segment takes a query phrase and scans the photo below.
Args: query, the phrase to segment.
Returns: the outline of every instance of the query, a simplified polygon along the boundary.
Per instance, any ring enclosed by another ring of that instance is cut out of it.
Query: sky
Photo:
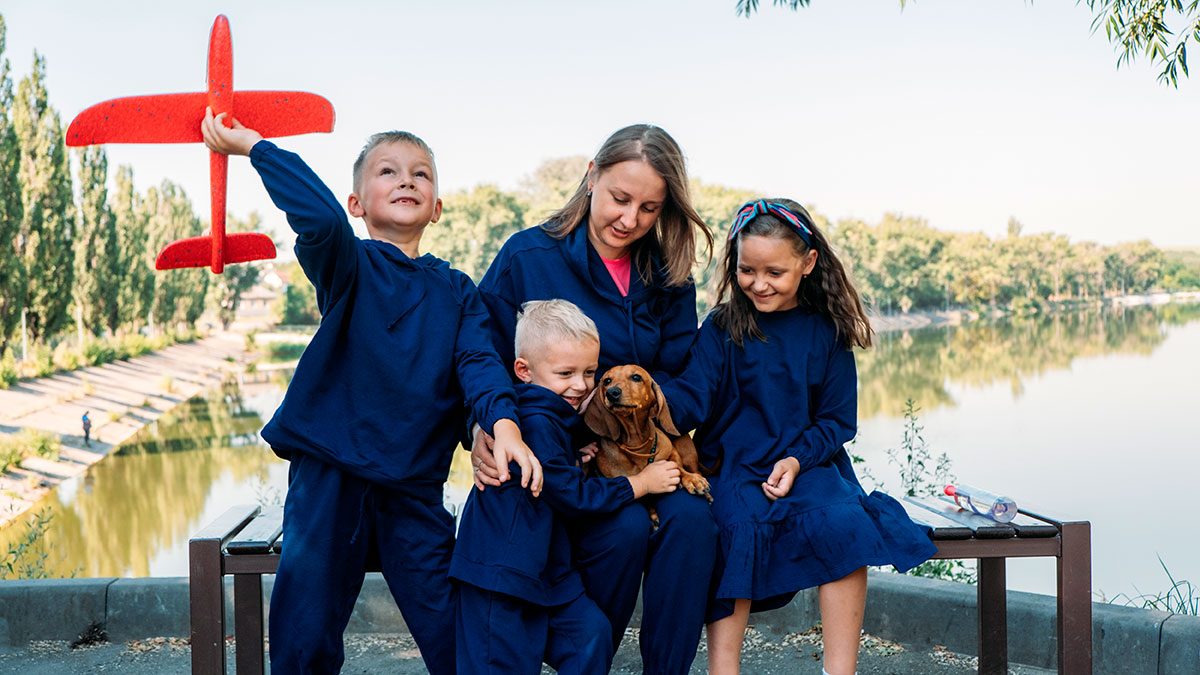
[[[235,89],[281,89],[317,92],[333,102],[337,118],[333,133],[275,139],[281,146],[300,153],[340,198],[351,191],[350,168],[367,135],[400,128],[422,135],[436,153],[443,194],[489,182],[511,191],[548,158],[593,154],[608,135],[629,123],[650,122],[665,128],[683,147],[691,176],[712,183],[797,199],[833,220],[856,218],[876,223],[887,212],[923,218],[936,229],[1001,236],[1014,216],[1028,233],[1050,231],[1107,245],[1147,238],[1162,247],[1200,246],[1200,166],[1200,78],[1184,79],[1177,90],[1157,82],[1157,68],[1147,60],[1117,69],[1115,51],[1102,33],[1091,35],[1089,10],[1073,2],[910,0],[902,11],[898,0],[817,1],[795,12],[764,1],[750,20],[735,14],[736,0],[482,1],[213,2],[4,0],[7,52],[15,82],[30,73],[34,49],[46,58],[48,92],[65,125],[92,103],[123,96],[203,90],[208,36],[215,15],[227,14],[232,31]],[[131,165],[139,191],[169,178],[183,187],[207,220],[207,152],[198,145],[107,145],[110,166]],[[231,161],[228,211],[241,218],[256,210],[273,230],[285,227],[246,159]]]

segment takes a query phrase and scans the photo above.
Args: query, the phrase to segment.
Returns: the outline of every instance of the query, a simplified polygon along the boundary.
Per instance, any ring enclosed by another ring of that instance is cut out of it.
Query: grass
[[[0,438],[0,471],[7,471],[10,467],[18,465],[25,457],[33,455],[52,460],[57,460],[61,446],[61,438],[55,434],[35,429],[24,429],[19,432],[5,438]]]
[[[300,358],[308,343],[302,342],[272,342],[266,346],[267,353],[266,360],[269,362],[287,362],[294,361]]]
[[[1142,593],[1138,590],[1138,595],[1132,596],[1123,593],[1113,597],[1113,602],[1121,602],[1126,605],[1190,616],[1200,616],[1200,588],[1195,587],[1189,580],[1176,580],[1169,570],[1160,556],[1158,556],[1159,563],[1171,585],[1169,589],[1164,592],[1153,594]]]

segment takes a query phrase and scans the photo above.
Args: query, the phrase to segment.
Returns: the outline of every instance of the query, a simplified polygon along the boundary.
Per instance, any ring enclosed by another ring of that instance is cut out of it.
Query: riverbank
[[[999,318],[1010,314],[1001,310],[993,310],[977,311],[959,308],[940,311],[917,311],[906,313],[870,315],[870,323],[876,333],[913,330],[922,328],[959,325],[982,318]],[[1051,312],[1068,311],[1089,307],[1114,306],[1130,307],[1134,306],[1167,304],[1173,302],[1200,302],[1200,291],[1183,291],[1172,293],[1165,292],[1116,296],[1090,302],[1053,305]]]
[[[83,472],[144,427],[189,398],[217,386],[224,378],[244,371],[246,359],[245,336],[232,333],[222,333],[189,343],[177,344],[144,356],[35,379],[22,380],[7,390],[0,390],[0,435],[12,435],[24,429],[34,429],[55,434],[61,438],[61,449],[56,459],[29,457],[0,476],[0,527],[21,516],[61,482]],[[90,444],[83,441],[81,418],[86,411],[92,423]]]

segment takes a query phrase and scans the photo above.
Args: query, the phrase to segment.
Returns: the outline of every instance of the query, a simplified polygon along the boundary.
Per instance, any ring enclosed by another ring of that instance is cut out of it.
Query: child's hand
[[[579,451],[582,463],[585,464],[593,460],[598,451],[598,447],[596,442],[592,442],[580,449]]]
[[[639,473],[628,477],[634,492],[635,498],[639,498],[647,494],[655,494],[666,493],[675,491],[680,481],[681,473],[678,465],[671,461],[655,462],[649,464]]]
[[[228,155],[248,155],[255,144],[264,138],[257,132],[245,127],[236,119],[232,120],[233,127],[229,128],[224,125],[224,119],[227,113],[222,113],[214,117],[211,108],[207,108],[204,119],[201,124],[201,130],[205,145],[212,151]]]
[[[507,480],[508,476],[507,466],[510,461],[516,461],[521,470],[521,486],[529,488],[534,497],[540,495],[542,484],[542,469],[540,463],[534,454],[523,441],[518,426],[510,419],[501,419],[496,422],[493,429],[495,436],[493,451],[494,460],[501,473],[501,480]]]
[[[774,501],[787,495],[790,491],[800,468],[798,460],[792,457],[787,457],[775,463],[772,471],[766,482],[762,484],[763,492],[770,501]]]

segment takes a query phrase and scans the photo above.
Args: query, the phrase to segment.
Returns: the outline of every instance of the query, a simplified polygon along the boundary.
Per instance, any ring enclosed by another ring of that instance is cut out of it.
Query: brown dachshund
[[[711,503],[712,499],[707,481],[700,473],[697,450],[689,435],[679,433],[672,420],[664,396],[647,371],[637,365],[625,365],[611,368],[602,375],[597,391],[583,416],[588,427],[600,437],[594,467],[605,477],[628,476],[636,474],[653,461],[673,461],[681,468],[681,486],[691,494],[704,497]],[[658,525],[657,512],[647,506],[656,529]]]

